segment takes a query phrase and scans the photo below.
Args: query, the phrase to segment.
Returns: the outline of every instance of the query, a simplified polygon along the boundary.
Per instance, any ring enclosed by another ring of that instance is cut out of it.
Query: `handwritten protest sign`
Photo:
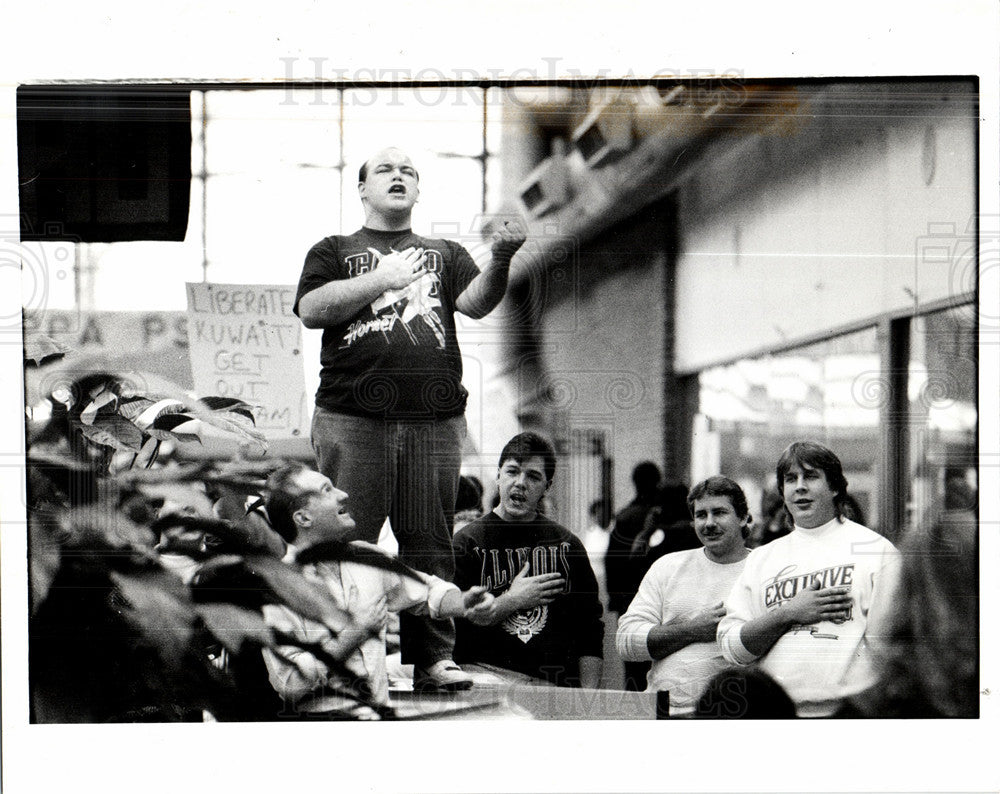
[[[307,397],[304,384],[301,322],[292,312],[295,290],[294,285],[250,285],[187,283],[189,349],[195,388],[199,395],[212,395],[238,398],[253,406],[257,428],[271,439],[307,436]]]

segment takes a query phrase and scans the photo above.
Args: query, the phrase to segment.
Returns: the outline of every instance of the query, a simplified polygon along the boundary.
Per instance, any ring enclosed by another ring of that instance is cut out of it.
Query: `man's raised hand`
[[[526,240],[526,230],[523,223],[519,220],[510,220],[504,222],[491,236],[491,249],[494,258],[508,260],[516,253]]]

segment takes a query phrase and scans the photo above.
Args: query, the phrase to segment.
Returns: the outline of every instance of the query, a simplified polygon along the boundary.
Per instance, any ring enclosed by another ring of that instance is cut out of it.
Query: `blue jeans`
[[[357,538],[375,543],[387,516],[398,543],[400,559],[412,567],[452,582],[455,570],[452,531],[466,422],[464,416],[438,421],[381,420],[335,413],[316,406],[310,436],[320,471],[349,496],[348,507],[357,524]],[[400,616],[402,662],[425,667],[452,656],[456,634],[452,619],[436,620],[403,612]]]

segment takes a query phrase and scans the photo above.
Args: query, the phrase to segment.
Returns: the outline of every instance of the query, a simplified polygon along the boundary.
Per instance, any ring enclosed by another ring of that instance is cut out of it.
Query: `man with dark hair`
[[[700,548],[701,544],[694,530],[688,500],[689,488],[678,482],[666,482],[659,487],[656,502],[647,515],[643,529],[633,543],[631,555],[639,580],[656,560],[669,553]]]
[[[371,710],[334,691],[338,687],[353,691],[365,690],[378,705],[388,703],[385,633],[388,612],[407,610],[439,616],[459,616],[493,601],[482,586],[461,592],[454,584],[421,572],[414,578],[353,561],[332,561],[305,564],[303,575],[327,592],[338,606],[350,614],[357,627],[348,626],[335,635],[326,626],[302,617],[283,605],[264,605],[264,615],[269,625],[303,641],[320,645],[328,653],[344,660],[344,666],[353,676],[352,680],[330,670],[318,657],[296,645],[281,646],[280,655],[265,649],[264,656],[272,686],[289,706],[300,712],[337,712],[359,717],[375,717]],[[272,525],[290,542],[289,559],[310,546],[327,541],[349,542],[354,549],[376,558],[385,554],[379,547],[356,540],[356,524],[348,508],[348,494],[337,488],[322,473],[294,463],[273,473],[268,482],[267,512]]]
[[[753,551],[725,603],[726,614],[718,626],[718,638],[726,660],[743,666],[755,662],[781,685],[795,702],[798,716],[830,716],[844,700],[868,687],[875,681],[870,644],[881,633],[875,617],[885,612],[886,604],[880,604],[881,589],[899,558],[894,546],[886,538],[844,517],[848,484],[839,459],[830,449],[813,442],[795,442],[782,453],[776,468],[777,484],[795,526],[791,533]]]
[[[456,533],[456,583],[463,587],[484,586],[496,597],[492,604],[459,622],[455,657],[461,661],[486,663],[547,680],[560,686],[598,687],[602,665],[603,624],[596,580],[582,542],[570,531],[539,514],[539,502],[550,489],[557,463],[553,447],[536,433],[522,433],[511,439],[500,454],[498,472],[500,504],[491,512]]]
[[[626,610],[636,590],[641,576],[635,576],[629,561],[633,543],[642,531],[647,514],[655,504],[661,477],[660,469],[652,461],[645,461],[636,465],[632,473],[632,479],[635,489],[635,498],[616,515],[605,557],[605,564],[609,597],[609,609],[620,614]]]
[[[303,490],[295,485],[295,481],[301,472],[306,471],[307,467],[301,464],[293,463],[276,470],[269,476],[266,486],[267,495],[265,502],[265,509],[272,528],[289,544],[294,543],[298,533],[293,517],[296,510],[308,499],[310,492]]]
[[[505,295],[511,258],[525,240],[524,228],[515,220],[502,224],[492,236],[491,262],[481,273],[466,249],[453,241],[416,236],[411,229],[411,213],[419,195],[419,175],[408,155],[393,147],[377,153],[360,168],[358,189],[366,217],[363,228],[351,235],[326,237],[309,251],[300,278],[294,308],[307,328],[323,328],[320,380],[311,434],[319,469],[339,487],[353,494],[359,536],[374,543],[387,516],[399,545],[401,560],[449,581],[454,571],[451,535],[465,426],[466,393],[454,317],[456,311],[477,319],[489,313]],[[416,666],[416,681],[422,689],[472,682],[451,660],[454,637],[452,621],[432,621],[404,616],[401,635],[403,660]]]
[[[605,555],[605,575],[609,611],[623,615],[636,592],[645,570],[640,559],[632,556],[632,546],[643,531],[648,514],[656,502],[661,476],[660,468],[651,461],[642,461],[633,468],[632,479],[635,490],[635,498],[615,516]],[[649,666],[648,662],[626,662],[624,664],[626,690],[639,691],[645,687],[645,681]]]
[[[477,477],[462,475],[459,482],[456,503],[456,511],[454,521],[456,531],[482,515],[484,511],[482,502],[483,496],[483,486]]]
[[[642,580],[635,598],[620,621],[616,639],[617,650],[624,660],[654,660],[648,676],[648,690],[669,692],[670,715],[686,715],[692,713],[703,688],[712,677],[727,666],[716,643],[716,629],[724,612],[722,602],[741,572],[748,553],[745,543],[752,520],[744,493],[738,484],[726,477],[714,476],[693,486],[687,500],[701,547],[668,554],[656,560]]]
[[[833,518],[824,512],[831,508],[837,518],[846,519],[845,507],[850,498],[847,492],[847,483],[839,458],[828,448],[816,442],[793,442],[782,454],[776,466],[776,479],[785,500],[785,505],[797,527]],[[786,486],[787,482],[794,482],[799,475],[816,482],[820,494],[829,493],[829,498],[813,498],[796,493],[796,497],[789,502]],[[826,487],[822,488],[823,477]]]
[[[694,709],[693,717],[703,719],[790,719],[796,716],[795,706],[787,694],[771,677],[754,667],[729,667],[716,674],[707,684]]]

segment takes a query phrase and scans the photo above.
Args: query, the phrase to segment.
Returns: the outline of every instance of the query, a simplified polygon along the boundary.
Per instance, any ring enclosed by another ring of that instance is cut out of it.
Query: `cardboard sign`
[[[292,312],[295,285],[248,285],[187,283],[189,349],[195,389],[199,396],[215,395],[240,399],[253,406],[257,429],[272,439],[308,436],[307,397],[304,384],[301,322]]]
[[[183,311],[81,311],[48,309],[42,312],[24,314],[24,334],[39,333],[51,338],[69,349],[65,356],[52,358],[40,366],[33,366],[25,368],[26,405],[35,405],[57,387],[89,373],[104,372],[120,376],[141,389],[144,383],[139,373],[153,373],[183,389],[193,389],[186,328],[187,318]]]

